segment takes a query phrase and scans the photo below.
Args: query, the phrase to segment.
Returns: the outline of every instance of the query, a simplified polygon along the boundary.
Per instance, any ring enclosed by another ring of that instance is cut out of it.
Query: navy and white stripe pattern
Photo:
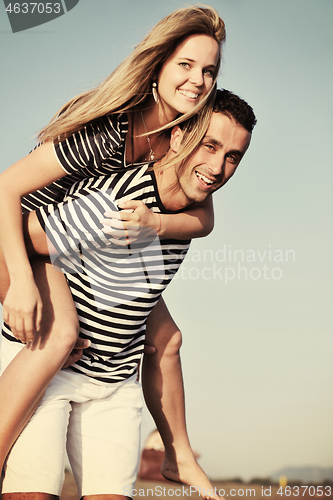
[[[78,311],[82,337],[91,339],[92,346],[85,351],[85,356],[71,369],[103,381],[115,382],[130,376],[135,370],[142,353],[144,339],[146,318],[177,271],[186,254],[189,245],[189,241],[164,240],[155,235],[148,240],[139,241],[131,247],[122,247],[109,243],[109,236],[103,233],[100,221],[106,209],[115,209],[117,204],[132,199],[141,200],[153,211],[165,211],[158,196],[154,171],[148,170],[149,164],[136,169],[106,177],[85,179],[72,187],[64,201],[60,205],[43,207],[37,212],[39,219],[51,241],[60,254],[55,263],[64,270]]]
[[[98,381],[113,383],[126,379],[134,373],[143,350],[146,318],[177,271],[187,252],[189,241],[161,240],[156,236],[147,241],[139,241],[131,248],[123,247],[110,243],[109,236],[103,233],[100,220],[107,209],[116,209],[119,203],[129,200],[141,200],[154,212],[166,212],[159,197],[154,172],[146,165],[124,171],[117,158],[114,173],[96,175],[112,159],[107,158],[105,140],[95,133],[82,138],[82,133],[78,134],[56,147],[59,160],[69,174],[65,179],[79,174],[80,180],[70,187],[61,203],[42,206],[37,211],[38,217],[53,245],[57,248],[59,255],[55,262],[65,273],[78,312],[80,324],[80,337],[91,339],[91,347],[85,350],[84,357],[69,369],[94,378]],[[82,175],[88,168],[94,170],[95,176]],[[3,332],[6,337],[15,340],[10,334],[9,328],[5,327]],[[40,193],[35,193],[29,197],[29,202]]]
[[[56,155],[62,167],[67,175],[57,181],[42,189],[30,194],[22,199],[22,204],[23,212],[34,210],[40,206],[62,201],[68,189],[76,182],[81,179],[95,176],[108,175],[113,172],[126,168],[124,157],[125,144],[125,140],[128,129],[128,122],[126,114],[105,116],[88,125],[61,143],[54,145]]]

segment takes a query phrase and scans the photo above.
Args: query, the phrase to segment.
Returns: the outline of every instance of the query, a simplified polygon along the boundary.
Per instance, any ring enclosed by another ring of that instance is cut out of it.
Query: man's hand
[[[145,355],[148,355],[153,354],[158,350],[155,347],[147,344],[144,344],[144,349],[143,351]]]
[[[153,346],[145,344],[144,343],[144,347],[143,351],[144,355],[149,355],[153,354],[157,352],[157,349]],[[140,360],[137,367],[137,382],[139,382],[140,374],[140,370],[141,360]]]
[[[78,339],[73,349],[69,355],[62,368],[66,368],[78,361],[82,357],[84,349],[89,347],[91,344],[90,340],[78,338]],[[144,345],[144,354],[149,354],[147,355],[153,354],[156,352],[156,348],[152,346],[146,345]]]
[[[88,348],[91,344],[90,340],[78,338],[78,339],[73,349],[69,355],[62,368],[66,368],[71,365],[78,361],[82,357],[83,353],[83,349]]]

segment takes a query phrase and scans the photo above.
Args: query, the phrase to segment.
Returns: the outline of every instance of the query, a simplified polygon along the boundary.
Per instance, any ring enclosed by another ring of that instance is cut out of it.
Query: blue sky
[[[200,463],[212,477],[242,477],[265,476],[287,465],[333,466],[333,422],[332,255],[333,238],[332,194],[333,190],[332,149],[333,108],[331,59],[333,40],[331,25],[333,6],[331,0],[211,0],[226,24],[227,34],[219,85],[237,93],[253,106],[258,119],[251,146],[234,178],[214,198],[216,217],[215,231],[208,237],[194,242],[183,271],[165,293],[165,299],[184,336],[182,355],[186,394],[188,426],[192,444],[202,455]],[[0,7],[1,73],[1,134],[2,170],[27,153],[34,145],[33,136],[71,96],[96,84],[116,67],[157,21],[175,9],[194,3],[175,0],[99,0],[80,0],[79,4],[67,14],[49,23],[13,35],[2,3]],[[150,418],[144,414],[143,436],[153,428]]]

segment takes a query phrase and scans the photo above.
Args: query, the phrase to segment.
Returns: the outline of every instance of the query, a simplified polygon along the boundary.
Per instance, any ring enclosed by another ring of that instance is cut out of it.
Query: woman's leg
[[[185,405],[184,391],[180,357],[181,333],[172,318],[163,300],[161,298],[147,319],[146,342],[156,348],[156,353],[144,356],[142,367],[142,384],[146,403],[160,433],[165,447],[165,457],[161,472],[166,479],[187,484],[197,488],[198,493],[205,498],[215,499],[219,498],[214,491],[208,478],[197,462],[191,449],[186,428]]]
[[[7,367],[0,378],[0,470],[11,447],[18,435],[33,413],[42,397],[47,386],[54,376],[63,365],[75,345],[78,335],[78,318],[74,303],[64,275],[58,271],[44,258],[35,258],[32,264],[35,279],[43,300],[43,313],[42,324],[34,342],[24,346]],[[0,299],[3,300],[9,285],[9,280],[7,270],[2,253],[0,253]]]

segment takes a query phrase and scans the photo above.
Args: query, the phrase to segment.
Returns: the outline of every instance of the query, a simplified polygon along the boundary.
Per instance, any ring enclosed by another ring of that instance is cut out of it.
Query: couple
[[[40,295],[33,286],[28,272],[24,284],[30,293],[31,312],[20,314],[11,307],[14,295],[20,295],[12,262],[19,252],[9,253],[10,245],[1,240],[10,276],[10,288],[4,304],[5,319],[18,339],[34,342],[23,348],[14,338],[8,327],[4,326],[3,355],[9,361],[18,353],[1,378],[14,399],[18,390],[15,382],[20,364],[31,367],[28,374],[34,382],[35,400],[28,395],[24,415],[9,428],[19,412],[14,403],[3,419],[8,421],[8,433],[13,435],[33,412],[41,394],[46,390],[43,401],[13,447],[5,468],[4,499],[27,497],[44,499],[57,498],[61,489],[63,460],[67,430],[69,455],[80,493],[85,498],[119,498],[134,483],[139,453],[140,397],[135,372],[142,350],[146,327],[146,342],[157,349],[143,362],[143,379],[146,401],[164,439],[168,461],[164,466],[164,476],[208,488],[209,482],[190,455],[184,420],[183,395],[178,351],[179,334],[160,296],[184,258],[189,238],[204,235],[210,223],[210,195],[232,176],[248,146],[255,120],[251,107],[227,91],[218,91],[215,101],[210,97],[214,112],[209,114],[209,105],[198,112],[196,101],[200,95],[203,101],[213,87],[218,65],[218,43],[215,36],[194,32],[173,45],[163,64],[153,73],[153,96],[147,94],[147,101],[139,112],[133,101],[121,113],[104,115],[100,120],[91,118],[86,126],[75,125],[67,134],[70,116],[78,101],[62,109],[60,127],[64,132],[53,148],[49,138],[60,136],[54,124],[43,131],[45,143],[30,156],[35,179],[20,182],[38,191],[22,200],[27,211],[37,199],[39,208],[26,220],[26,245],[41,254],[56,251],[55,261],[64,271],[67,282],[65,289],[62,274],[36,260],[34,276],[45,301],[42,314]],[[73,353],[69,360],[78,362],[54,376],[75,343],[78,330],[88,346],[81,360]],[[102,218],[109,207],[105,205],[106,194],[113,196],[112,215],[116,207],[135,210],[131,213],[120,212],[110,220]],[[125,166],[143,158],[161,157],[152,168],[149,162],[134,168]],[[174,123],[170,138],[150,132],[165,128]],[[154,232],[148,243],[136,238],[136,232],[147,234],[147,227]],[[47,206],[45,201],[52,190],[54,202],[58,191],[61,203]],[[191,73],[182,82],[174,80],[177,71]],[[120,221],[126,232],[124,239],[117,230]],[[85,95],[82,99],[83,114],[88,112]],[[211,10],[202,8],[199,15],[208,14],[212,18]],[[34,328],[46,334],[32,337]],[[181,122],[177,115],[181,113],[190,120]],[[41,170],[44,163],[50,167],[47,175]],[[45,175],[51,185],[43,190]],[[22,414],[22,397],[16,402]],[[161,156],[169,141],[170,147],[166,155]],[[207,41],[203,55],[198,49]],[[4,440],[3,450],[11,443]],[[194,42],[198,51],[190,51]],[[21,246],[23,238],[15,240]]]

